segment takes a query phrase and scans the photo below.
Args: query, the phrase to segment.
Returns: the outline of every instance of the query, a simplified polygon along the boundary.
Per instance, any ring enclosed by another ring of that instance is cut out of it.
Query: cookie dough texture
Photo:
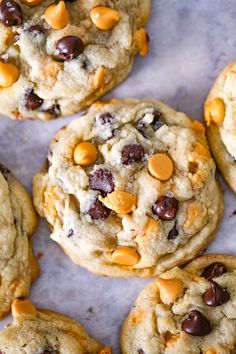
[[[213,238],[223,210],[222,196],[215,178],[215,164],[209,153],[202,123],[190,120],[184,113],[176,112],[160,101],[127,99],[122,101],[99,102],[92,106],[88,113],[60,130],[53,139],[49,149],[47,166],[34,178],[33,189],[34,203],[39,214],[47,219],[51,228],[51,238],[59,244],[74,262],[97,274],[116,277],[127,277],[131,276],[150,277],[179,264],[185,263],[203,251]],[[158,176],[164,176],[163,169],[155,165],[160,155],[166,167],[171,160],[173,164],[173,170],[168,168],[172,174],[168,180],[161,181]],[[92,153],[91,144],[96,147],[98,152],[96,161],[89,160],[87,155],[81,154],[81,145],[86,147],[86,151]],[[79,161],[90,161],[90,165],[86,167],[75,164],[74,157]],[[158,172],[157,177],[151,175],[149,170]],[[149,159],[154,153],[158,158],[154,161]]]
[[[40,119],[45,120],[76,113],[93,102],[99,97],[122,81],[128,74],[132,68],[133,60],[137,52],[144,55],[142,46],[147,46],[148,38],[143,27],[148,18],[150,9],[150,0],[87,0],[65,1],[66,7],[69,14],[69,22],[63,29],[52,29],[44,20],[45,11],[54,1],[46,0],[35,6],[30,6],[22,1],[17,1],[21,8],[23,15],[23,24],[16,26],[6,26],[0,23],[0,61],[13,64],[19,69],[19,78],[12,86],[5,88],[0,88],[0,113],[15,119]],[[91,10],[98,6],[103,6],[114,9],[118,12],[120,19],[112,29],[108,30],[99,29],[93,22],[91,18]],[[83,52],[73,59],[64,61],[58,58],[57,42],[67,36],[75,36],[80,38],[85,46]],[[33,97],[38,103],[29,104],[31,109],[27,109],[27,93],[33,91],[40,99]],[[36,28],[31,26],[40,26],[42,29]]]
[[[35,212],[30,198],[24,188],[6,167],[0,164],[0,254],[0,278],[1,282],[0,291],[0,318],[9,312],[12,302],[15,298],[27,296],[29,292],[30,285],[38,277],[39,269],[32,252],[32,246],[30,238],[36,228],[37,220]]]
[[[23,301],[17,300],[13,304],[12,308],[13,312],[13,323],[0,333],[0,350],[2,354],[36,354],[46,354],[50,353],[55,354],[84,354],[88,353],[95,354],[103,354],[102,349],[103,347],[98,341],[89,337],[84,328],[75,321],[65,316],[48,310],[36,309],[32,303],[28,300]],[[107,350],[104,354],[109,353]]]
[[[211,149],[217,164],[226,181],[236,194],[236,165],[235,161],[236,157],[236,122],[235,118],[236,106],[235,102],[236,88],[236,62],[233,62],[222,71],[216,80],[205,102],[205,117],[208,124],[207,133]],[[212,113],[217,118],[217,122],[212,121],[211,118]]]
[[[174,354],[178,353],[185,354],[230,354],[235,353],[236,345],[236,336],[235,332],[236,320],[236,257],[224,255],[208,255],[196,259],[183,269],[176,267],[164,273],[150,284],[141,292],[123,326],[121,336],[122,354]],[[206,306],[202,299],[205,293],[210,287],[210,281],[200,275],[204,270],[215,262],[219,262],[226,267],[226,272],[219,276],[212,278],[215,282],[228,292],[230,297],[228,301],[219,306],[213,307]],[[209,322],[211,326],[211,330],[209,334],[201,336],[194,336],[186,333],[182,328],[182,324],[188,313],[194,309],[201,312]],[[159,278],[164,279],[171,279],[172,285],[167,289],[165,293],[161,293],[158,284]],[[168,296],[173,295],[177,280],[182,286],[182,292],[176,293],[177,298],[169,304],[166,303]]]

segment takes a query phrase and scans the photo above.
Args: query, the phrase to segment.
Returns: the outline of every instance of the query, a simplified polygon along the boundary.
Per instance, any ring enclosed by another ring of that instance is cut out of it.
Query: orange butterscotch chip
[[[13,64],[9,63],[5,63],[1,61],[0,62],[0,87],[2,87],[4,88],[12,86],[18,79],[19,75],[19,71],[17,67]]]
[[[203,133],[205,132],[205,128],[203,124],[200,122],[196,120],[195,120],[192,122],[194,130],[199,133]]]
[[[99,200],[108,208],[118,213],[123,215],[131,213],[136,207],[137,201],[137,197],[128,192],[118,190],[111,193],[110,193],[104,198],[101,196],[99,196]]]
[[[106,70],[104,66],[102,66],[96,70],[93,80],[93,87],[94,89],[98,89],[102,87],[105,83],[105,78]]]
[[[66,8],[65,2],[63,1],[59,1],[59,3],[50,5],[45,11],[44,16],[45,21],[54,29],[62,29],[68,24],[69,20],[69,14]]]
[[[151,234],[154,230],[159,231],[159,221],[151,218],[148,218],[147,224],[146,224],[142,233],[142,236],[145,236]]]
[[[79,143],[75,148],[74,151],[73,156],[75,164],[85,167],[89,166],[95,162],[98,154],[97,149],[92,143],[84,141],[84,142]]]
[[[210,348],[204,351],[203,350],[203,354],[217,354],[217,352],[214,348]]]
[[[145,29],[146,28],[141,28],[135,33],[134,37],[134,41],[136,44],[138,48],[138,51],[141,56],[145,56],[148,54],[149,48],[149,38],[147,33]]]
[[[199,203],[195,202],[193,202],[188,205],[187,214],[187,218],[183,226],[186,228],[192,227],[191,226],[201,211],[201,207]]]
[[[218,97],[206,103],[205,108],[205,119],[208,126],[212,123],[211,122],[215,123],[216,124],[220,124],[224,121],[225,115],[225,106],[224,101],[220,98]]]
[[[156,153],[158,154],[154,154],[149,160],[148,163],[148,167],[149,171],[153,176],[162,181],[166,181],[167,180],[172,176],[174,167],[171,159],[168,155],[161,153]]]
[[[163,303],[169,305],[175,301],[178,298],[183,295],[183,284],[179,279],[175,278],[169,279],[157,278],[156,281],[160,294],[160,298]]]
[[[98,353],[101,354],[112,354],[112,350],[111,347],[105,346],[107,347],[105,347]]]
[[[194,146],[194,151],[199,155],[202,157],[207,158],[211,157],[210,156],[209,150],[203,145],[200,143],[196,143]]]
[[[26,314],[30,315],[35,316],[37,315],[37,311],[35,307],[29,300],[25,300],[15,299],[12,304],[12,309],[13,317],[15,317],[19,315]]]
[[[120,19],[120,15],[118,11],[114,9],[108,7],[102,6],[97,6],[91,10],[90,15],[92,21],[96,27],[102,30],[109,30],[113,28],[118,22]]]
[[[165,343],[166,347],[170,347],[174,345],[175,345],[176,341],[179,339],[180,335],[181,334],[175,333],[176,334],[170,333],[168,330],[165,334]]]
[[[23,0],[24,3],[30,6],[34,6],[38,5],[43,1],[41,0]]]
[[[122,246],[122,247],[117,248],[112,254],[111,258],[114,263],[121,265],[131,266],[136,264],[139,260],[140,257],[136,250],[130,247],[126,246]]]

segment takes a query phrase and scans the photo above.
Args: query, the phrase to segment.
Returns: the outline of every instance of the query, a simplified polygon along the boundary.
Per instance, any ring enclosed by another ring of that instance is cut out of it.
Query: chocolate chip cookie
[[[200,253],[213,238],[219,221],[222,215],[223,205],[222,196],[215,178],[215,164],[209,152],[202,123],[190,120],[185,114],[175,111],[160,101],[127,99],[119,101],[99,102],[92,106],[87,113],[59,131],[52,141],[48,155],[48,160],[42,172],[34,178],[33,188],[34,202],[39,214],[47,219],[52,230],[51,238],[59,244],[74,262],[98,274],[117,277],[139,276],[146,277],[153,276],[173,266],[185,263]]]
[[[12,308],[13,318],[13,323],[0,333],[0,352],[3,354],[14,354],[18,353],[27,354],[57,354],[61,353],[82,354],[88,353],[93,354],[112,354],[111,348],[102,346],[98,341],[90,337],[86,332],[84,328],[75,321],[63,315],[47,310],[37,310],[33,304],[28,300],[18,300],[18,299],[13,302]]]
[[[30,237],[35,230],[37,223],[37,218],[31,201],[26,191],[18,181],[12,174],[7,167],[0,165],[0,285],[0,318],[6,315],[10,309],[12,301],[16,298],[28,295],[31,283],[37,278],[39,271],[38,266],[33,254]]]
[[[124,324],[122,330],[121,341],[123,354],[174,354],[178,353],[185,354],[226,354],[235,353],[236,347],[236,335],[235,331],[236,323],[236,257],[224,255],[208,255],[195,259],[183,269],[176,267],[164,273],[152,283],[147,286],[140,294]]]
[[[211,149],[217,164],[222,174],[229,185],[236,194],[236,161],[235,163],[236,155],[236,123],[235,116],[236,106],[234,97],[236,93],[235,85],[236,79],[236,61],[227,66],[220,74],[216,80],[206,100],[204,109],[206,124],[207,122],[207,133]]]
[[[148,53],[149,39],[144,26],[149,16],[150,6],[150,0],[68,0],[56,2],[51,0],[1,0],[0,5],[0,113],[15,119],[36,119],[47,120],[76,113],[93,102],[102,95],[125,79],[132,67],[134,58],[137,53],[144,56]]]

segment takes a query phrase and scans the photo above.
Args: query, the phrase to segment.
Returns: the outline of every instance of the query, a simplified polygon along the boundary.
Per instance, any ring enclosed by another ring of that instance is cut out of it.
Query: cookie
[[[207,133],[211,149],[217,164],[226,181],[236,194],[236,161],[235,163],[236,155],[236,127],[235,114],[236,106],[234,99],[236,92],[235,86],[236,78],[235,69],[236,71],[236,61],[227,66],[220,74],[216,80],[206,100],[204,108],[205,119],[207,124]]]
[[[4,317],[9,311],[13,300],[19,297],[23,297],[28,295],[31,283],[37,278],[39,271],[38,265],[32,251],[32,246],[30,238],[36,228],[37,222],[37,218],[30,198],[25,190],[22,186],[9,170],[9,169],[0,164],[0,251],[0,277],[1,281],[0,292],[0,318]]]
[[[215,178],[215,165],[208,149],[203,126],[200,122],[190,120],[185,114],[176,112],[163,103],[155,100],[143,100],[128,99],[120,101],[98,102],[87,113],[59,131],[53,139],[49,150],[47,166],[34,179],[33,187],[34,203],[39,214],[47,219],[52,230],[51,238],[59,244],[74,262],[100,275],[119,277],[137,276],[146,277],[153,276],[176,265],[185,263],[200,253],[213,238],[219,221],[222,215],[223,205],[222,196]]]
[[[55,2],[50,0],[26,0],[22,1],[2,0],[0,6],[0,113],[15,119],[36,119],[47,120],[76,113],[91,103],[124,80],[131,70],[134,58],[137,53],[144,56],[148,53],[149,39],[144,26],[149,16],[150,6],[150,0],[71,0]]]
[[[121,341],[123,354],[174,354],[178,353],[185,354],[226,354],[235,353],[236,347],[236,335],[235,331],[236,323],[236,257],[225,255],[207,255],[194,260],[183,269],[176,267],[164,273],[145,288],[140,294],[124,324],[122,330]]]
[[[0,350],[2,354],[13,354],[17,353],[28,354],[56,354],[60,353],[73,354],[84,354],[88,353],[93,354],[112,354],[111,348],[102,346],[98,341],[90,337],[86,332],[84,328],[75,321],[65,316],[48,310],[36,309],[34,305],[28,300],[18,300],[18,299],[13,302],[12,308],[13,318],[13,323],[4,330],[0,332]]]

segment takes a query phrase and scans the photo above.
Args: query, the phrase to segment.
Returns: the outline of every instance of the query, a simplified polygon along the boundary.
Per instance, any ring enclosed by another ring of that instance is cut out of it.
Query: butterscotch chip
[[[9,90],[13,83],[17,81],[18,75],[1,75],[1,63],[0,67],[0,115],[8,116],[14,119],[37,119],[45,121],[75,114],[90,106],[102,96],[122,82],[131,71],[137,53],[144,55],[147,50],[147,38],[144,27],[148,19],[152,0],[124,0],[120,1],[68,0],[63,1],[21,0],[0,0],[0,59],[16,65],[20,75],[20,80]],[[26,103],[25,97],[31,91],[40,98],[42,103],[37,105],[32,109]],[[135,33],[140,29],[138,44],[134,40]]]
[[[102,6],[97,6],[91,10],[90,15],[92,21],[95,25],[97,27],[102,30],[109,30],[113,28],[118,22],[120,19],[120,15],[118,11],[108,7]]]
[[[225,106],[224,101],[220,98],[216,98],[211,101],[210,101],[206,104],[205,113],[205,118],[208,126],[209,125],[212,123],[219,124],[220,124],[224,121],[225,115]]]
[[[84,167],[89,166],[95,162],[97,158],[97,150],[95,146],[92,143],[88,142],[80,142],[76,147],[74,151],[74,163]]]
[[[69,20],[69,14],[66,8],[65,2],[64,1],[60,1],[58,4],[54,4],[49,6],[46,10],[44,14],[44,18],[45,20],[52,28],[57,30],[62,29],[68,24]]]
[[[138,48],[139,52],[139,53],[141,56],[145,56],[148,54],[149,48],[149,38],[147,33],[145,29],[146,28],[141,28],[135,33],[134,38],[134,40]]]
[[[156,153],[158,154],[154,154],[149,160],[148,163],[148,167],[151,174],[155,177],[162,181],[165,181],[169,179],[172,175],[174,167],[171,159],[168,155],[161,153]]]
[[[50,146],[48,169],[37,175],[34,180],[34,199],[37,210],[54,228],[51,236],[65,251],[76,264],[83,266],[96,273],[107,276],[122,277],[134,276],[151,277],[175,265],[182,264],[200,253],[212,239],[222,214],[222,198],[219,187],[215,180],[215,165],[208,151],[206,139],[203,130],[196,131],[188,117],[182,113],[178,114],[160,101],[127,99],[116,101],[104,102],[93,105],[85,115],[75,120],[57,133]],[[50,191],[50,187],[59,194],[59,201]],[[49,187],[49,194],[44,193]]]
[[[159,289],[160,293],[160,298],[162,302],[169,305],[170,304],[174,302],[175,300],[183,295],[183,284],[180,280],[175,278],[170,279],[156,278],[156,283]]]
[[[139,260],[140,257],[139,256],[137,252],[133,249],[129,247],[127,247],[123,246],[125,247],[120,247],[115,250],[112,254],[112,261],[120,265],[132,266],[136,264]]]
[[[5,329],[0,332],[0,351],[6,353],[26,353],[28,347],[28,353],[57,353],[55,352],[79,354],[81,353],[102,354],[112,354],[112,350],[111,347],[105,346],[95,339],[89,336],[84,328],[78,323],[70,318],[58,313],[47,310],[37,310],[33,304],[28,300],[20,300],[18,299],[14,301],[12,308],[13,323],[8,325]]]
[[[5,63],[1,61],[0,62],[0,88],[6,88],[11,86],[17,81],[19,76],[19,72],[18,68],[14,65],[10,63]]]

